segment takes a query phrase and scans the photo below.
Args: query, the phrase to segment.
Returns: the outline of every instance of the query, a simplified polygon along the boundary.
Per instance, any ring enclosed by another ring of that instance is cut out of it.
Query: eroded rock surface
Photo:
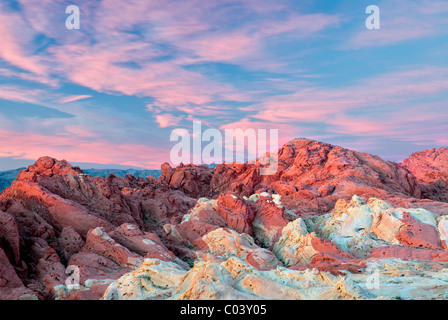
[[[424,197],[438,201],[448,202],[448,148],[439,148],[437,149],[432,149],[414,153],[401,164],[405,168],[409,170],[417,179]]]
[[[295,139],[280,148],[277,173],[263,176],[260,171],[268,165],[259,160],[254,164],[222,164],[213,169],[206,166],[183,165],[173,168],[168,164],[162,165],[160,178],[117,177],[112,174],[105,178],[89,176],[64,160],[42,157],[35,164],[20,172],[16,180],[0,196],[0,299],[269,299],[446,299],[448,251],[447,154],[447,148],[428,150],[413,154],[401,164],[385,161],[378,157],[307,139]]]

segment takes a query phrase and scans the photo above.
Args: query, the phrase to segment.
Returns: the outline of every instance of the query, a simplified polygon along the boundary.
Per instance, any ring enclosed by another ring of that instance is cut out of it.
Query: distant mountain
[[[135,176],[136,178],[141,177],[146,178],[144,177],[150,176],[159,177],[161,172],[160,170],[145,170],[129,169],[125,170],[117,169],[82,169],[85,174],[91,175],[95,177],[106,177],[110,174],[112,173],[116,176],[121,177],[125,177],[126,174],[129,174]]]
[[[106,177],[112,173],[116,176],[121,177],[125,177],[126,174],[130,174],[136,177],[145,177],[150,176],[159,177],[161,170],[144,170],[128,169],[124,170],[120,169],[83,169],[83,173],[96,177]],[[0,193],[5,189],[10,186],[13,181],[14,181],[21,170],[26,168],[20,168],[12,170],[4,171],[0,171]]]
[[[26,168],[21,168],[17,169],[4,171],[0,171],[0,192],[1,192],[5,189],[11,185],[11,184],[16,178],[19,172]]]

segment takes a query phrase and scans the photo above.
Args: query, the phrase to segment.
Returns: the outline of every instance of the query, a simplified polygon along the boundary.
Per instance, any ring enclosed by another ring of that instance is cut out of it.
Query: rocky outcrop
[[[256,214],[253,224],[254,234],[263,246],[272,249],[273,244],[280,238],[283,228],[292,220],[296,217],[295,213],[290,211],[288,213],[280,201],[281,197],[278,195],[271,196],[266,193],[261,193],[259,197],[252,198],[255,200]]]
[[[37,160],[35,164],[20,172],[16,180],[0,196],[0,244],[13,270],[30,292],[41,298],[57,298],[61,295],[67,298],[69,290],[65,283],[70,274],[70,267],[76,267],[80,274],[79,278],[81,287],[90,279],[116,278],[138,266],[137,261],[142,261],[143,257],[149,256],[182,262],[166,248],[155,233],[161,230],[160,223],[166,222],[179,223],[186,212],[192,207],[195,201],[181,192],[172,189],[164,182],[151,176],[146,179],[129,176],[121,178],[110,175],[106,178],[87,176],[79,168],[73,167],[64,160],[60,161],[49,157],[44,157]],[[134,232],[127,230],[130,225]]]
[[[401,165],[412,173],[417,179],[421,189],[423,197],[434,200],[448,202],[448,148],[440,148],[438,149],[432,149],[414,153],[408,158],[404,160]]]
[[[391,244],[432,249],[442,249],[441,236],[437,229],[437,216],[425,209],[412,209],[394,208],[386,202],[373,198],[366,200],[355,195],[349,203],[342,200],[338,201],[333,211],[328,214],[320,216],[313,220],[316,233],[329,239],[345,252],[349,252],[359,257],[363,258],[370,249]]]
[[[190,270],[179,265],[152,259],[146,260],[143,267],[122,277],[111,285],[103,298],[108,299],[398,299],[424,299],[431,295],[443,299],[446,295],[442,288],[447,285],[447,278],[437,273],[448,268],[448,251],[441,247],[445,219],[423,209],[394,208],[390,203],[374,198],[366,199],[354,195],[349,202],[341,199],[332,211],[322,216],[311,216],[292,220],[282,230],[281,235],[274,245],[272,251],[258,247],[250,235],[223,228],[215,229],[202,236],[204,246]],[[213,210],[208,200],[202,199],[187,218],[200,220],[202,210]],[[150,283],[164,283],[163,290],[152,285],[149,290],[139,291],[141,278],[150,277]],[[165,268],[174,269],[176,276],[168,285],[165,274],[173,272]],[[254,195],[245,201],[256,201],[263,196]],[[403,274],[413,280],[403,279]]]
[[[251,202],[247,201],[232,194],[221,194],[214,205],[213,208],[224,220],[227,226],[232,229],[238,232],[242,233],[253,234],[252,226],[255,218],[255,211],[253,207]]]
[[[181,191],[187,195],[196,198],[208,195],[210,182],[213,174],[213,169],[205,165],[200,166],[192,165],[193,164],[187,165],[181,164],[177,167],[173,169],[167,162],[161,165],[161,180],[167,183],[171,187]]]
[[[0,196],[0,299],[244,299],[358,299],[426,297],[432,293],[436,298],[445,298],[442,287],[447,286],[441,272],[447,267],[448,211],[443,184],[446,167],[445,149],[430,150],[413,155],[402,164],[382,160],[378,157],[311,140],[296,139],[280,147],[277,173],[262,176],[263,162],[218,165],[215,169],[205,166],[183,165],[173,168],[168,164],[162,165],[160,178],[125,176],[92,177],[65,161],[44,157],[18,174],[17,179]],[[402,279],[400,274],[407,274],[413,282]],[[416,270],[423,270],[419,277]]]
[[[35,292],[34,292],[25,286],[18,276],[14,268],[10,263],[8,258],[2,248],[0,248],[0,300],[32,300],[39,299]]]
[[[189,270],[185,270],[173,263],[154,259],[146,259],[143,266],[135,271],[127,274],[110,285],[103,297],[106,300],[154,300],[158,299],[171,300],[175,299],[186,300],[206,300],[225,299],[229,300],[288,299],[300,300],[307,299],[346,299],[355,300],[378,299],[424,299],[433,298],[445,300],[448,296],[446,291],[447,279],[437,273],[448,267],[446,262],[410,261],[395,259],[368,259],[365,272],[342,275],[333,275],[328,272],[315,269],[293,270],[282,267],[267,271],[258,270],[240,259],[233,257],[221,262],[199,262]]]
[[[207,300],[222,299],[231,300],[276,299],[320,299],[337,298],[363,299],[372,297],[369,293],[348,278],[339,278],[330,274],[311,270],[301,271],[295,271],[282,268],[269,271],[258,270],[240,259],[233,257],[220,263],[212,262],[199,262],[191,269],[187,271],[174,264],[152,259],[145,260],[144,266],[132,273],[126,275],[110,285],[103,298],[107,300],[138,299],[156,299]]]
[[[189,266],[181,260],[170,251],[166,247],[155,233],[144,232],[139,229],[137,225],[127,224],[123,224],[110,233],[110,235],[116,242],[143,257],[150,258],[157,258],[166,261],[172,261],[187,268]]]
[[[0,246],[3,250],[6,255],[9,259],[14,265],[18,265],[20,261],[20,234],[17,225],[16,221],[13,216],[9,214],[4,212],[0,212]]]
[[[341,198],[347,200],[354,194],[366,197],[376,197],[385,199],[394,194],[398,194],[404,197],[421,197],[421,191],[416,179],[408,170],[393,162],[385,161],[378,157],[370,154],[357,152],[317,141],[305,139],[295,139],[281,147],[278,151],[278,171],[272,175],[260,175],[261,164],[249,164],[221,165],[217,166],[210,183],[211,193],[218,194],[229,191],[247,196],[260,190],[281,195],[284,205],[289,209],[301,215],[329,212],[337,200]]]
[[[235,231],[221,228],[210,232],[203,237],[203,241],[207,246],[206,252],[210,253],[215,256],[215,261],[218,261],[224,257],[228,257],[235,256],[243,260],[252,266],[259,270],[268,270],[276,267],[282,264],[275,256],[272,252],[266,249],[258,247],[255,243],[252,237],[246,234],[240,234]]]

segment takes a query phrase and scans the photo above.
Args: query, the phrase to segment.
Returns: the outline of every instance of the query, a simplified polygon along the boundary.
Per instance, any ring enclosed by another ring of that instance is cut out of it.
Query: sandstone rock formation
[[[183,165],[173,168],[168,164],[162,165],[160,178],[125,176],[92,177],[65,161],[43,156],[33,165],[20,172],[16,180],[0,196],[0,299],[333,299],[404,299],[447,298],[445,271],[448,265],[448,194],[445,185],[448,165],[447,147],[413,154],[401,164],[385,161],[378,157],[307,139],[296,139],[279,148],[279,169],[274,175],[261,175],[260,170],[268,165],[258,161],[254,164],[220,164],[215,169],[205,166]]]
[[[79,168],[73,167],[65,161],[59,161],[46,156],[37,160],[35,164],[20,172],[13,184],[3,192],[0,198],[0,244],[16,274],[37,298],[57,298],[59,293],[67,290],[61,288],[70,274],[66,269],[70,266],[76,266],[80,273],[81,286],[87,279],[105,279],[109,277],[116,278],[135,267],[135,261],[142,260],[144,256],[154,256],[180,260],[165,247],[151,230],[157,231],[159,223],[168,222],[178,223],[183,215],[196,201],[179,191],[172,190],[163,182],[153,177],[135,179],[132,175],[121,178],[110,175],[106,178],[94,178],[83,173]],[[133,226],[134,234],[124,229]],[[129,259],[135,259],[134,263],[129,263]],[[116,237],[116,242],[108,233]]]
[[[448,251],[441,247],[437,225],[445,219],[423,209],[411,209],[393,208],[389,203],[373,198],[367,200],[354,195],[350,202],[341,199],[331,212],[323,216],[298,218],[287,224],[283,229],[281,236],[273,247],[273,252],[257,247],[250,235],[223,228],[212,230],[201,238],[208,248],[199,254],[193,268],[189,269],[174,263],[153,259],[145,259],[144,266],[114,282],[108,289],[103,299],[390,299],[425,299],[432,296],[442,299],[448,297],[443,288],[447,286],[448,278],[443,273],[448,266]],[[150,285],[142,284],[141,279],[147,277]],[[258,259],[247,259],[256,252]],[[202,207],[206,200],[201,200],[198,205]],[[403,279],[404,274],[414,280]],[[386,218],[396,222],[386,223]],[[164,286],[154,286],[160,282]],[[167,274],[174,276],[167,279]]]
[[[260,175],[260,164],[250,165],[246,164],[236,165],[218,165],[211,180],[210,189],[213,194],[219,194],[228,190],[237,193],[248,196],[258,190],[262,189],[282,196],[282,201],[287,208],[301,215],[313,213],[324,213],[330,211],[339,198],[348,200],[355,194],[365,197],[376,197],[384,199],[397,194],[404,197],[421,197],[421,191],[416,179],[410,172],[397,164],[366,153],[361,153],[328,144],[306,139],[295,139],[286,144],[279,149],[278,172],[273,175]]]
[[[412,173],[416,177],[422,191],[423,197],[434,200],[448,202],[448,148],[440,148],[438,149],[432,149],[414,153],[408,158],[404,160],[401,165]]]

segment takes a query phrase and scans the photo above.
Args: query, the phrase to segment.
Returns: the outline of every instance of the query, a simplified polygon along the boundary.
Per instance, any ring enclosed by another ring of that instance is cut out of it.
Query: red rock
[[[46,156],[38,159],[34,164],[23,170],[19,174],[16,180],[29,180],[35,182],[42,176],[49,176],[51,177],[55,175],[76,175],[83,172],[78,168],[73,168],[66,160],[59,161],[53,158]]]
[[[351,273],[360,273],[362,269],[366,268],[365,263],[361,260],[349,260],[341,257],[341,256],[328,253],[317,253],[312,259],[308,267],[317,269],[323,271],[329,272],[335,275],[347,274],[347,271]]]
[[[447,194],[447,148],[429,150],[411,155],[401,166],[374,156],[311,140],[296,139],[279,148],[278,172],[267,176],[260,175],[263,164],[222,164],[213,169],[204,166],[182,165],[175,168],[163,163],[160,178],[117,177],[112,174],[105,178],[95,178],[84,174],[82,170],[66,162],[47,157],[39,158],[35,164],[20,172],[16,180],[0,197],[0,243],[4,257],[0,264],[22,283],[13,284],[1,282],[9,290],[8,296],[20,297],[21,292],[37,292],[46,298],[52,298],[52,287],[65,281],[65,266],[74,265],[79,267],[82,281],[89,279],[115,279],[134,268],[128,261],[139,262],[144,256],[183,264],[179,258],[193,262],[207,250],[203,237],[217,228],[232,229],[240,233],[252,234],[256,242],[270,248],[278,239],[292,215],[284,213],[286,207],[302,217],[330,212],[338,199],[350,200],[354,195],[384,199],[396,207],[411,208],[421,207],[440,215],[448,213]],[[428,253],[392,249],[384,251],[386,255],[425,257],[435,260],[446,261],[447,253],[442,248],[437,229],[405,215],[397,239],[410,250],[437,249],[428,257]],[[346,270],[359,271],[363,262],[340,250],[329,241],[321,239],[312,239],[313,255],[308,266],[338,274]],[[242,257],[251,265],[263,271],[267,260],[261,248]],[[257,202],[245,200],[241,197],[261,192],[282,195],[282,207],[268,198],[261,197]],[[196,201],[201,195],[217,199],[213,207],[202,208]],[[97,293],[87,291],[73,295],[80,298],[99,297]],[[370,256],[381,255],[381,251],[373,251]]]
[[[384,246],[380,247],[374,248],[370,250],[368,258],[394,258],[408,260],[420,260],[431,261],[448,262],[448,250],[434,250],[418,248],[398,246]]]
[[[120,191],[118,184],[122,184],[128,187],[130,182],[123,178],[118,178],[112,175],[106,178],[96,178],[86,175],[78,168],[74,168],[66,162],[44,157],[37,160],[36,164],[21,172],[16,180],[25,182],[30,180],[43,187],[51,193],[60,197],[66,200],[72,201],[82,206],[92,213],[108,221],[113,223],[118,219],[117,224],[128,222],[136,223],[133,215],[138,213],[133,212],[126,199]],[[42,159],[48,164],[42,168]],[[49,167],[52,162],[53,167]],[[122,213],[117,215],[114,213]],[[117,179],[122,179],[116,182]]]
[[[267,247],[271,247],[280,237],[283,229],[290,221],[287,217],[285,213],[285,208],[279,206],[271,200],[267,198],[261,197],[256,201],[256,214],[255,219],[253,225],[255,238],[259,240],[263,245]]]
[[[139,229],[137,225],[127,224],[123,224],[110,233],[111,237],[123,246],[136,253],[147,258],[157,258],[166,261],[172,261],[182,265],[184,263],[179,259],[170,251],[166,247],[161,241],[157,235],[153,233],[144,232]]]
[[[203,242],[202,237],[210,232],[219,228],[218,226],[213,225],[200,221],[188,221],[180,224],[176,227],[181,236],[184,240],[185,244],[193,246],[198,249],[203,250],[209,247]]]
[[[29,276],[25,283],[26,285],[46,298],[53,298],[55,294],[54,287],[63,284],[68,276],[65,271],[65,267],[62,263],[55,249],[50,246],[46,241],[40,238],[28,238],[25,244],[26,251],[23,249],[24,257],[23,257],[28,264],[28,268],[27,273]]]
[[[20,237],[19,232],[16,221],[10,214],[6,213],[0,211],[0,248],[3,248],[11,263],[18,266],[20,259]]]
[[[79,234],[75,231],[73,227],[69,226],[62,229],[58,239],[58,243],[61,248],[61,256],[66,260],[70,259],[71,256],[79,252],[85,244],[85,242]]]
[[[405,197],[420,197],[421,191],[416,179],[409,171],[397,164],[366,153],[361,153],[328,144],[306,139],[295,139],[286,144],[279,149],[279,162],[277,174],[265,176],[260,175],[260,164],[217,165],[209,186],[211,191],[215,195],[227,192],[234,184],[241,183],[253,191],[261,189],[269,189],[282,196],[282,202],[289,209],[302,215],[318,212],[322,213],[330,211],[337,199],[342,198],[348,200],[355,194],[364,197],[374,197],[383,198],[395,194]],[[248,191],[244,190],[241,195],[249,196]]]
[[[226,222],[228,227],[240,233],[246,233],[252,236],[252,224],[255,218],[254,209],[251,202],[245,200],[239,197],[229,194],[221,194],[218,198],[214,209],[223,217]]]
[[[80,284],[84,285],[86,280],[91,279],[103,280],[108,279],[117,279],[126,273],[130,272],[133,268],[129,266],[123,266],[109,258],[96,253],[86,252],[81,252],[76,254],[71,257],[67,264],[69,266],[75,266],[79,268],[80,278]]]
[[[116,227],[124,223],[133,223],[144,229],[145,220],[155,220],[168,219],[179,214],[180,210],[187,210],[194,205],[194,201],[180,191],[169,190],[169,185],[164,181],[151,177],[137,179],[129,175],[124,178],[116,177],[112,174],[106,178],[87,176],[78,168],[74,168],[66,162],[45,157],[39,160],[32,166],[20,173],[16,181],[27,182],[32,181],[45,188],[47,192],[73,202],[87,209],[89,213],[110,223]],[[77,230],[81,235],[85,235],[88,229],[83,234]],[[16,189],[13,184],[12,189]]]
[[[430,225],[416,220],[408,213],[404,211],[401,221],[405,224],[396,235],[396,239],[402,244],[407,246],[416,247],[426,248],[431,249],[442,249],[442,244],[437,229]]]
[[[278,266],[283,265],[278,260],[274,260],[272,255],[268,250],[264,249],[257,249],[249,252],[245,258],[245,262],[246,262],[254,267],[258,270],[264,271],[269,270],[275,269]]]
[[[33,182],[16,180],[11,187],[7,189],[2,193],[1,197],[4,201],[7,199],[13,199],[23,205],[23,207],[33,212],[38,211],[43,220],[53,227],[61,230],[65,227],[72,227],[81,235],[85,236],[88,230],[97,226],[101,226],[109,230],[113,228],[111,224],[101,218],[91,214],[86,208],[79,204],[70,200],[64,199],[50,192],[43,187]]]
[[[445,215],[448,211],[448,203],[435,201],[427,199],[420,199],[409,197],[405,197],[397,195],[387,197],[387,201],[395,207],[406,208],[423,208],[437,215]]]
[[[170,164],[166,162],[161,165],[161,174],[160,176],[161,180],[165,181],[169,183],[174,172],[174,170],[170,165]]]
[[[1,247],[0,249],[0,300],[16,300],[26,294],[36,295],[33,291],[25,287],[23,283],[18,276],[15,271],[13,267],[10,263],[5,253]]]
[[[97,228],[90,230],[87,235],[86,242],[85,246],[82,248],[82,252],[90,252],[102,255],[111,259],[116,262],[122,266],[135,265],[140,265],[143,261],[142,257],[139,255],[130,251],[130,250],[118,243],[107,234],[101,227],[97,227]]]
[[[94,293],[96,295],[101,298],[104,294],[109,286],[109,284],[103,284],[99,283],[101,284],[97,284],[93,285],[90,289],[90,292]]]
[[[16,221],[19,232],[22,237],[26,238],[35,237],[39,237],[45,240],[50,239],[55,237],[55,231],[53,227],[43,218],[37,213],[33,212],[26,208],[22,202],[13,198],[4,199],[0,198],[0,206],[2,210],[13,216]]]
[[[36,274],[39,281],[44,287],[41,293],[47,297],[54,297],[55,294],[54,287],[59,285],[63,285],[68,275],[65,271],[66,269],[59,260],[59,258],[53,248],[47,247],[49,252],[47,256],[40,260],[36,266]]]
[[[338,257],[339,260],[345,260],[356,259],[356,257],[348,253],[342,251],[333,243],[330,240],[317,237],[313,238],[312,237],[311,243],[314,249],[319,252],[333,255],[334,257]]]
[[[361,272],[361,269],[365,268],[365,264],[363,260],[359,259],[354,256],[339,249],[337,246],[327,239],[317,237],[311,238],[311,245],[317,252],[311,259],[310,263],[304,266],[295,265],[289,268],[295,270],[304,270],[310,268],[315,268],[321,271],[329,272],[335,275],[341,275],[348,272],[355,273]]]
[[[194,210],[195,210],[197,214],[199,221],[214,225],[221,227],[228,227],[228,223],[225,218],[226,214],[224,214],[224,218],[216,209],[213,209],[212,205],[208,205],[206,208],[202,208],[200,204],[191,209],[189,213],[191,214],[193,209]],[[223,208],[222,207],[220,211],[226,213],[227,209]]]
[[[204,165],[198,166],[190,164],[191,165],[184,165],[182,164],[173,169],[168,163],[164,163],[161,168],[161,180],[166,182],[171,187],[175,189],[180,190],[189,196],[196,198],[203,196],[207,196],[209,193],[209,186],[213,171],[213,169]]]
[[[0,197],[0,241],[17,270],[18,274],[26,284],[40,292],[42,285],[39,281],[46,283],[49,289],[41,293],[48,297],[52,296],[51,287],[62,281],[67,276],[63,271],[69,262],[78,261],[83,275],[87,277],[105,276],[118,278],[127,267],[123,265],[116,266],[111,259],[117,259],[121,265],[129,258],[142,259],[138,254],[131,253],[124,247],[117,251],[118,246],[108,246],[103,240],[90,238],[87,245],[83,239],[87,236],[88,231],[101,226],[108,233],[124,223],[133,223],[144,231],[160,229],[166,223],[179,223],[185,213],[197,202],[176,189],[172,191],[167,183],[152,177],[137,179],[129,175],[122,179],[110,174],[107,178],[95,178],[84,174],[79,168],[73,167],[65,161],[61,161],[48,157],[41,157],[35,164],[20,172],[16,180]],[[143,255],[169,259],[178,259],[167,250],[159,239],[155,246]],[[48,245],[60,255],[59,261],[42,259],[45,250],[49,250]],[[154,234],[147,233],[152,241],[158,237]],[[59,274],[50,273],[53,267],[58,270]],[[109,252],[109,258],[98,256]],[[107,267],[102,266],[98,261],[102,261]],[[90,263],[87,258],[93,259]]]
[[[437,149],[431,149],[413,153],[409,158],[405,159],[401,165],[408,170],[415,176],[416,176],[420,185],[422,192],[424,198],[432,199],[438,201],[448,202],[448,148],[441,148]]]
[[[66,300],[100,300],[101,296],[100,296],[91,290],[79,290],[81,291],[76,291],[70,294],[69,295]]]

